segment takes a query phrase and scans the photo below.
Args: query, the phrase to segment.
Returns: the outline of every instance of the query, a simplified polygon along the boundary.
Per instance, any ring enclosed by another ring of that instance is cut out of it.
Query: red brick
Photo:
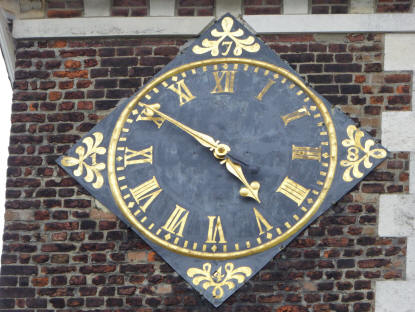
[[[88,71],[86,70],[80,70],[78,71],[57,71],[53,73],[53,76],[59,78],[72,78],[70,79],[77,78],[88,78]]]
[[[80,10],[48,10],[47,13],[48,18],[65,18],[78,17],[82,16],[82,11]]]
[[[72,69],[80,68],[81,67],[81,63],[80,61],[72,60],[66,60],[64,63],[65,68]]]
[[[51,91],[50,93],[49,91],[49,96],[48,96],[50,101],[56,101],[61,99],[62,97],[62,93],[57,91]]]

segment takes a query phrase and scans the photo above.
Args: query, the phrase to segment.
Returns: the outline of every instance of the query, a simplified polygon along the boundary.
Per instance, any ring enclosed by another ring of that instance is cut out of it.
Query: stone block
[[[355,14],[360,14],[364,13],[367,14],[374,13],[374,9],[375,1],[373,0],[351,0],[350,5],[350,13]]]
[[[413,295],[415,292],[415,284],[407,281],[385,281],[381,282],[377,282],[376,287],[376,301],[375,312],[392,312],[397,311],[397,306],[399,312],[413,312],[415,304],[415,298]]]
[[[415,34],[385,34],[385,49],[384,68],[386,71],[399,70],[415,70],[415,54],[413,53],[413,49],[415,45]]]
[[[150,16],[174,16],[175,10],[175,0],[150,0],[149,7],[150,5]]]
[[[415,195],[380,195],[379,220],[379,236],[415,236]]]
[[[240,0],[216,0],[215,5],[215,14],[218,18],[226,13],[230,13],[236,16],[237,16],[241,15],[242,11],[242,1]]]
[[[388,149],[392,151],[408,151],[415,152],[415,131],[410,131],[415,123],[415,112],[384,112],[382,115],[382,144]]]
[[[309,9],[308,4],[308,0],[284,0],[283,3],[283,14],[308,14]]]
[[[108,16],[110,16],[111,1],[109,0],[84,0],[84,16],[87,17]]]

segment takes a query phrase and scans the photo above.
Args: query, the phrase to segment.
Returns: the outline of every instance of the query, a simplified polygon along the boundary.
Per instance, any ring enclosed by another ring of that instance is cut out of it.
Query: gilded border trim
[[[285,69],[269,63],[261,61],[243,58],[215,58],[189,63],[178,67],[171,70],[156,78],[146,85],[126,106],[115,125],[110,142],[108,150],[108,164],[107,162],[109,184],[114,200],[127,220],[148,239],[156,243],[162,247],[183,255],[205,259],[215,259],[219,260],[240,258],[264,251],[284,241],[302,229],[316,212],[325,199],[333,181],[336,169],[337,161],[337,137],[333,121],[327,108],[319,97],[296,76],[292,73]],[[160,83],[165,80],[181,72],[208,65],[218,64],[220,63],[235,63],[252,65],[264,68],[282,75],[292,81],[308,95],[316,104],[322,116],[328,132],[330,151],[330,161],[328,169],[327,176],[319,196],[312,206],[302,219],[281,235],[270,241],[259,246],[246,250],[231,252],[211,253],[186,249],[163,240],[158,237],[149,231],[141,224],[140,224],[130,212],[121,195],[115,171],[115,156],[117,144],[123,126],[130,113],[142,97]]]

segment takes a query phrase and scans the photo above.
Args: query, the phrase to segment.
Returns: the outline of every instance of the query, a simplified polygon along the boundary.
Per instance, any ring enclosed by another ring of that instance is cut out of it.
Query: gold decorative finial
[[[345,139],[341,142],[343,146],[348,147],[347,152],[347,160],[341,160],[340,165],[346,168],[343,174],[343,180],[346,182],[351,182],[355,178],[359,178],[363,177],[363,173],[360,171],[359,166],[363,161],[364,168],[370,169],[373,165],[370,159],[370,157],[378,159],[384,158],[387,154],[386,150],[381,148],[371,149],[375,144],[374,140],[370,139],[366,140],[363,147],[361,140],[364,136],[364,132],[357,129],[357,127],[353,125],[348,125],[347,132],[349,139]],[[364,154],[360,157],[360,153]]]
[[[97,163],[96,158],[97,154],[102,155],[106,153],[106,148],[99,146],[103,139],[103,134],[100,132],[94,132],[92,137],[86,137],[81,141],[86,145],[86,149],[81,145],[76,148],[75,153],[78,154],[78,158],[67,156],[63,157],[61,161],[61,165],[68,167],[77,166],[73,173],[77,177],[82,175],[85,169],[86,175],[85,173],[84,180],[87,182],[91,183],[95,177],[95,182],[91,185],[96,189],[101,188],[104,182],[104,180],[100,172],[106,168],[105,163]],[[89,158],[90,163],[85,162]]]
[[[222,266],[219,267],[215,273],[211,273],[211,269],[212,267],[211,263],[203,263],[202,269],[196,268],[189,268],[187,271],[187,275],[191,278],[194,285],[197,285],[201,284],[202,288],[206,290],[211,287],[213,287],[212,292],[212,296],[217,299],[223,298],[224,292],[223,287],[226,286],[230,290],[235,288],[235,284],[234,279],[239,284],[243,283],[252,273],[252,269],[250,267],[244,266],[235,269],[234,263],[229,262],[224,265],[225,273],[222,273]]]
[[[254,36],[249,36],[244,39],[239,38],[244,35],[244,31],[240,28],[234,31],[231,31],[234,23],[233,19],[230,17],[226,17],[222,20],[221,24],[223,31],[219,31],[218,29],[214,29],[210,32],[212,36],[218,38],[217,40],[210,40],[206,38],[202,42],[202,46],[195,45],[192,50],[195,54],[202,54],[210,52],[212,56],[219,56],[219,46],[223,46],[227,49],[220,54],[224,56],[229,54],[231,48],[235,43],[235,47],[232,52],[234,56],[240,56],[244,50],[252,53],[256,52],[260,50],[260,46],[257,42],[256,44]],[[224,40],[229,39],[231,40]]]

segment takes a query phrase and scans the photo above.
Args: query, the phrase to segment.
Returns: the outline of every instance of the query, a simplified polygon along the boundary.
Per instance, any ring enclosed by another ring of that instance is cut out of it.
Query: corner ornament
[[[363,162],[364,167],[368,169],[372,167],[373,163],[371,162],[370,157],[378,159],[384,158],[387,154],[386,150],[379,148],[371,149],[375,144],[374,140],[370,139],[366,140],[363,148],[361,141],[364,136],[364,132],[360,131],[353,125],[349,125],[347,129],[347,134],[349,138],[342,141],[342,146],[348,147],[347,152],[347,160],[342,160],[339,164],[343,167],[347,167],[343,174],[343,180],[346,182],[351,182],[355,178],[360,178],[364,175],[359,169],[359,165]],[[363,152],[362,156],[359,155]]]
[[[236,280],[240,284],[244,282],[246,278],[252,274],[252,270],[250,267],[244,266],[235,269],[234,264],[229,262],[225,264],[225,273],[222,273],[222,266],[220,266],[218,270],[211,275],[211,263],[203,263],[202,269],[196,268],[189,268],[187,271],[187,275],[191,278],[194,285],[198,285],[201,283],[202,288],[206,290],[211,287],[213,287],[212,292],[212,296],[217,299],[223,298],[224,292],[223,287],[227,286],[229,290],[233,289],[236,283],[230,280]]]
[[[97,154],[102,155],[106,153],[106,147],[99,147],[103,139],[103,134],[100,132],[94,132],[92,137],[86,137],[81,141],[86,145],[86,149],[82,146],[78,146],[75,151],[76,154],[78,154],[78,158],[67,156],[63,157],[61,161],[62,165],[67,167],[78,166],[73,173],[77,177],[82,175],[85,167],[85,173],[84,180],[90,184],[95,178],[95,182],[91,185],[96,189],[98,189],[102,187],[104,180],[100,172],[100,171],[105,169],[105,163],[97,163],[96,158]],[[90,157],[90,165],[85,161]]]
[[[218,38],[217,40],[210,40],[206,38],[202,42],[202,46],[195,45],[192,50],[195,54],[202,54],[210,52],[212,56],[218,56],[219,52],[219,46],[223,46],[227,48],[221,54],[224,56],[228,55],[234,42],[235,43],[235,47],[232,52],[233,52],[234,56],[240,56],[244,50],[252,53],[256,52],[260,50],[260,46],[258,43],[254,43],[255,39],[252,35],[244,39],[238,38],[244,36],[244,31],[240,28],[232,32],[231,30],[234,23],[233,19],[229,17],[224,17],[221,24],[223,31],[219,31],[218,29],[214,29],[210,32],[212,36]],[[224,40],[228,38],[231,40]]]

